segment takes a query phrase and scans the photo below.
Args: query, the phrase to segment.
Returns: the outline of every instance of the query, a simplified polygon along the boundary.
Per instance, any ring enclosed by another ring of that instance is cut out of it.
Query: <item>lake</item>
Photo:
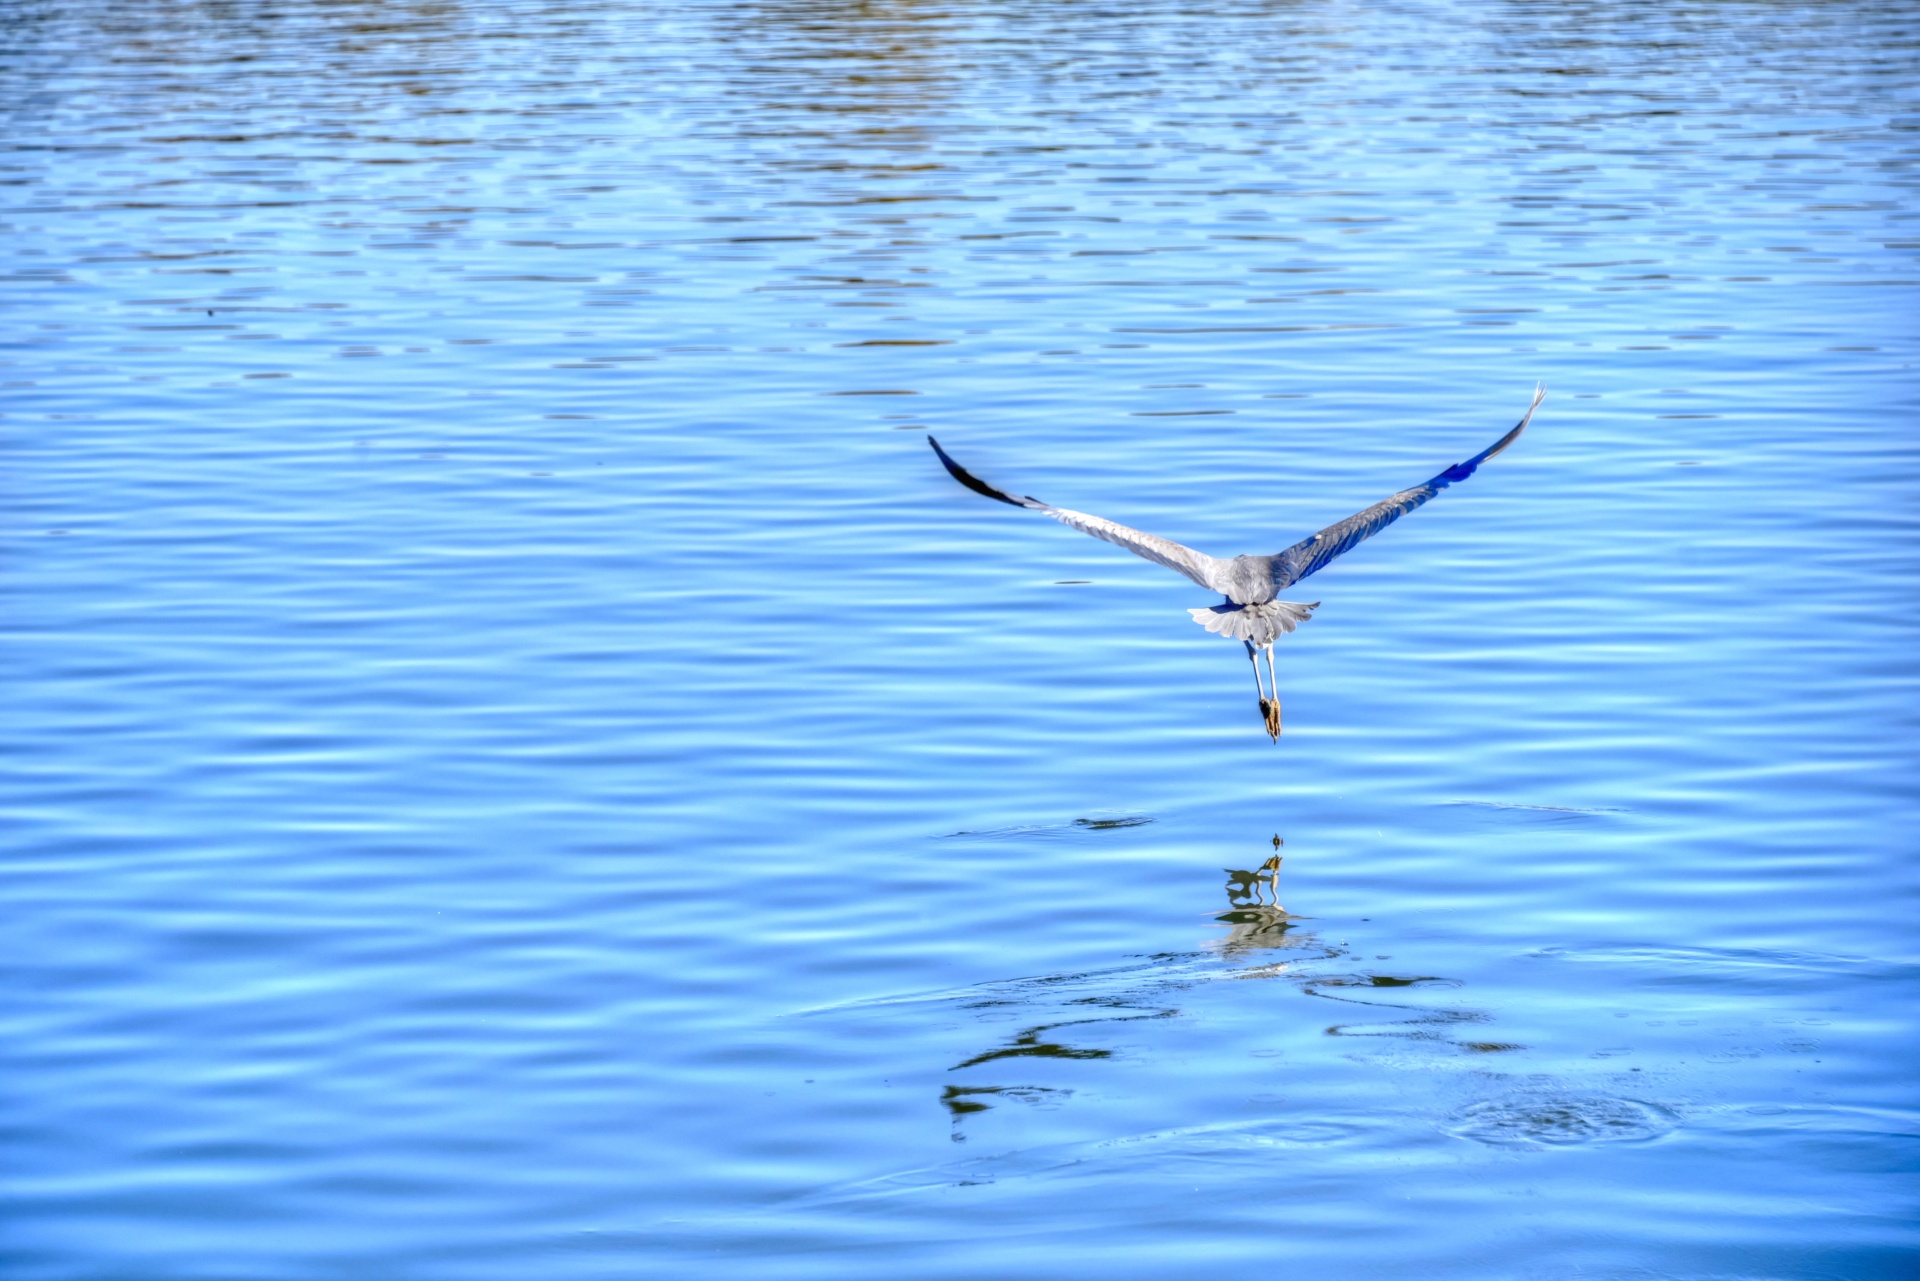
[[[0,1257],[10,1278],[1171,1278],[1253,1266],[1321,1278],[1906,1278],[1920,1265],[1920,434],[1920,20],[1902,3],[1228,0],[1224,3],[416,0],[300,4],[19,0],[0,22],[0,621],[7,943],[0,1029],[6,1155]],[[1538,382],[1549,397],[1510,451],[1287,594],[1322,606],[1275,654],[1285,733],[1266,737],[1242,652],[1185,616],[1216,598],[1155,564],[955,485],[925,435],[994,484],[1224,554],[1272,552],[1483,449],[1516,422]]]

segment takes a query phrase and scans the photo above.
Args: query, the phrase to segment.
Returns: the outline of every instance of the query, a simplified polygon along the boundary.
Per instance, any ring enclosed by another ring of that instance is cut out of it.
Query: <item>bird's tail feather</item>
[[[1271,644],[1280,635],[1291,632],[1308,619],[1320,602],[1307,604],[1282,601],[1271,601],[1247,606],[1225,605],[1188,610],[1195,621],[1212,633],[1262,646]]]

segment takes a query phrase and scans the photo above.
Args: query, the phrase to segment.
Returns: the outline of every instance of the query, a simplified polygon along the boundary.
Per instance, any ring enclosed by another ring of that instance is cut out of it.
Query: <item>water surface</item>
[[[269,6],[15,4],[1,24],[0,623],[6,690],[5,1266],[14,1278],[1169,1277],[1240,1265],[1321,1277],[1891,1277],[1914,1270],[1920,597],[1920,30],[1903,4],[1253,3],[351,3]],[[1163,568],[954,486],[923,444],[928,430],[993,482],[1227,554],[1271,551],[1480,449],[1513,423],[1537,380],[1551,397],[1514,450],[1310,581],[1321,611],[1278,649],[1287,733],[1267,742],[1242,655],[1186,618],[1211,599]]]

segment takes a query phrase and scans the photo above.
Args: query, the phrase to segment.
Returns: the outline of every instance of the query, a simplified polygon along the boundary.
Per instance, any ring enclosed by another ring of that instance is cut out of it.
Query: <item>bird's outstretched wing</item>
[[[1214,590],[1223,590],[1216,581],[1218,560],[1177,542],[1137,530],[1100,517],[1052,506],[1030,497],[1014,496],[994,488],[965,470],[943,450],[935,439],[929,435],[929,443],[949,473],[965,487],[992,499],[1043,513],[1071,527],[1123,548],[1148,560],[1174,570],[1199,585]]]
[[[1398,493],[1319,532],[1270,558],[1275,589],[1280,590],[1314,573],[1335,558],[1429,500],[1441,490],[1472,475],[1479,465],[1506,449],[1520,436],[1545,395],[1545,387],[1537,387],[1531,405],[1517,425],[1489,448],[1471,458],[1449,468],[1423,484]]]

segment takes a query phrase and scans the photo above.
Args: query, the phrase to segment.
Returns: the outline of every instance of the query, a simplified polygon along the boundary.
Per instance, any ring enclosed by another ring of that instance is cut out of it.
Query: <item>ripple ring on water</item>
[[[1483,1101],[1460,1110],[1442,1128],[1447,1134],[1497,1146],[1520,1147],[1563,1147],[1597,1143],[1638,1142],[1660,1137],[1678,1126],[1678,1118],[1666,1108],[1637,1100],[1604,1096],[1546,1095]]]

